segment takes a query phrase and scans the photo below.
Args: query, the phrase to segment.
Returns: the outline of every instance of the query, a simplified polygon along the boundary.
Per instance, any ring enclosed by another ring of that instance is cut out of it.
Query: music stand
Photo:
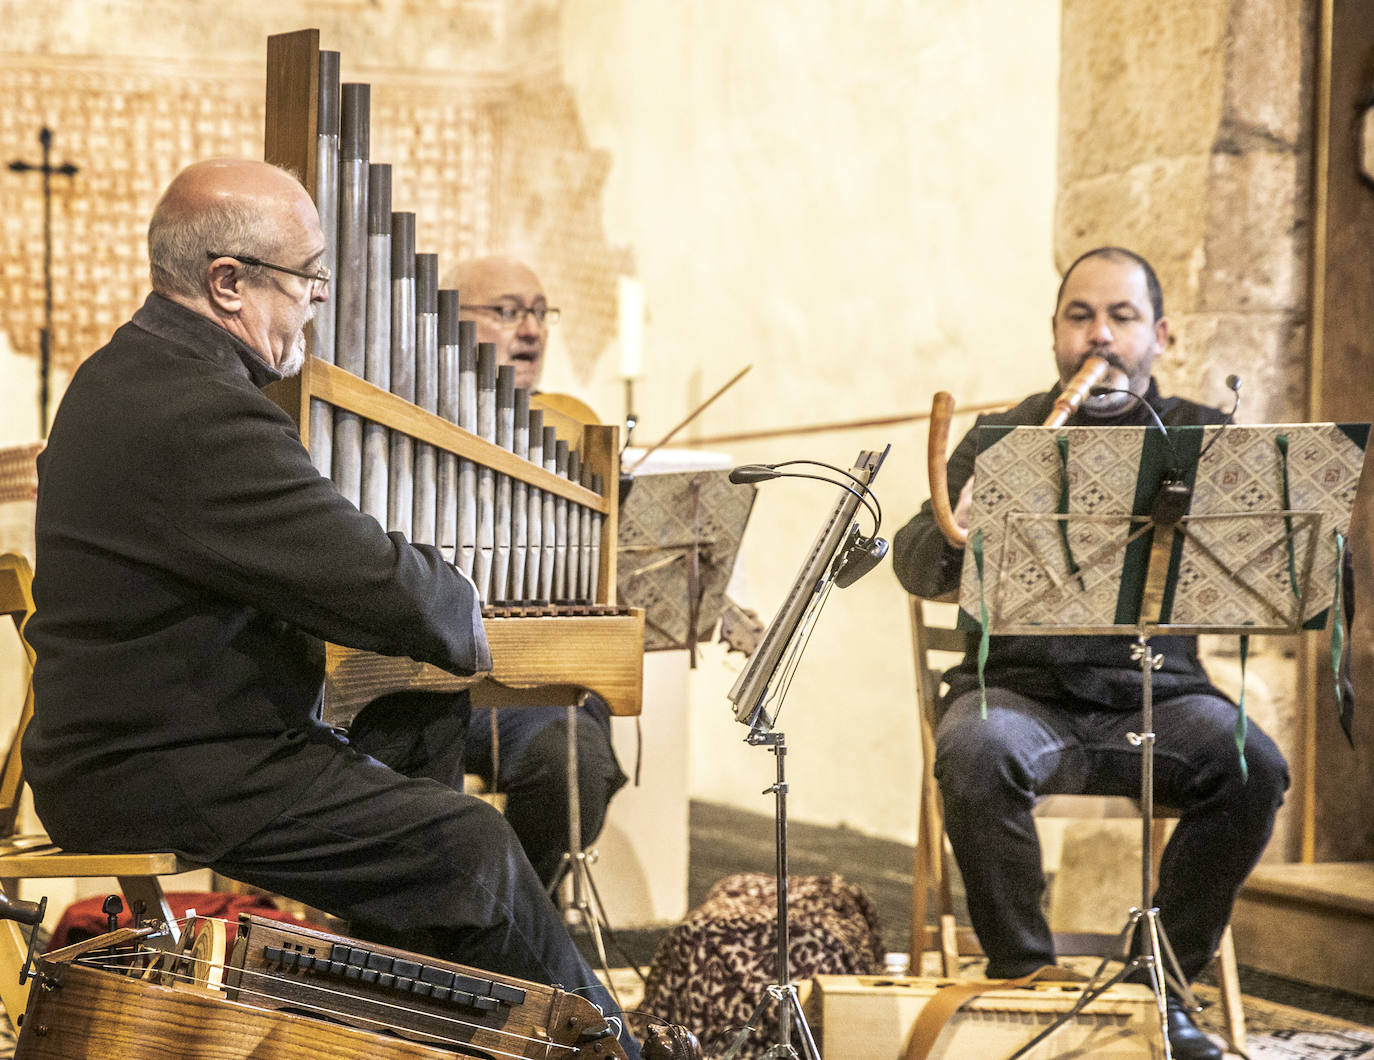
[[[617,540],[617,587],[622,602],[645,609],[645,651],[687,649],[694,668],[697,644],[708,637],[721,617],[725,593],[757,490],[729,483],[728,468],[657,471],[650,465],[637,477],[620,510]]]
[[[1144,971],[1158,1009],[1164,1056],[1169,1057],[1166,989],[1171,986],[1190,1009],[1199,1010],[1153,907],[1154,867],[1150,854],[1154,753],[1152,675],[1163,660],[1148,647],[1153,633],[1295,633],[1304,628],[1321,628],[1340,573],[1339,542],[1347,533],[1368,436],[1369,425],[1305,424],[1237,427],[1175,427],[1166,434],[1154,427],[981,428],[969,536],[980,545],[967,550],[960,592],[960,623],[992,633],[1100,635],[1134,633],[1142,680],[1142,730],[1127,737],[1141,752],[1141,901],[1130,910],[1121,938],[1122,970],[1107,979],[1105,957],[1073,1007],[1008,1058],[1021,1057],[1131,972]]]
[[[806,1060],[820,1060],[820,1054],[809,1027],[789,971],[787,819],[786,813],[785,736],[773,728],[788,686],[817,617],[835,580],[837,569],[858,536],[854,515],[860,502],[857,490],[845,488],[818,532],[785,599],[727,698],[734,704],[736,720],[750,727],[745,741],[752,746],[767,746],[776,759],[776,781],[764,794],[774,794],[777,895],[777,975],[721,1060],[734,1060],[773,1001],[778,1007],[778,1038],[763,1055],[763,1060],[798,1055],[792,1044],[792,1028],[797,1028]],[[886,457],[887,448],[880,453],[862,451],[850,473],[858,488],[866,490]]]
[[[662,470],[647,463],[621,502],[617,534],[617,582],[619,602],[645,610],[644,650],[687,649],[695,667],[697,643],[706,638],[719,620],[728,583],[756,491],[729,484],[727,467]],[[583,848],[580,821],[579,764],[577,758],[578,703],[567,706],[569,848],[550,888],[551,897],[567,882],[566,913],[588,929],[601,967],[611,981],[604,940],[609,939],[630,966],[637,968],[616,940],[590,868],[598,854]],[[659,451],[660,460],[678,468],[673,453]],[[699,464],[702,454],[691,453],[690,460]]]

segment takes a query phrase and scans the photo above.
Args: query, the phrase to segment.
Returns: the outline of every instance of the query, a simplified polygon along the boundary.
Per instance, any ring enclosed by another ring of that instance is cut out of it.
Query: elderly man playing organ
[[[291,421],[259,388],[302,367],[305,325],[328,293],[324,238],[312,199],[292,176],[263,162],[220,160],[193,164],[171,181],[148,228],[153,292],[127,325],[76,371],[40,460],[34,617],[27,629],[37,653],[34,718],[22,748],[37,811],[56,843],[97,853],[169,849],[232,877],[334,913],[364,938],[582,993],[612,1017],[617,1007],[578,953],[506,821],[485,803],[432,780],[407,778],[351,747],[320,721],[324,640],[384,654],[405,655],[462,675],[491,667],[475,587],[436,547],[412,544],[361,513],[315,471]],[[627,1055],[640,1056],[636,1042],[620,1036]]]
[[[940,704],[934,767],[944,802],[946,827],[966,889],[971,922],[988,957],[988,977],[1017,977],[1054,962],[1052,937],[1040,903],[1045,886],[1032,807],[1038,796],[1055,793],[1134,795],[1140,791],[1141,751],[1126,738],[1141,726],[1141,676],[1130,636],[992,636],[985,669],[986,717],[973,653],[945,676],[950,689]],[[1192,981],[1212,959],[1241,885],[1265,848],[1289,778],[1284,760],[1270,738],[1250,723],[1244,746],[1246,778],[1235,745],[1236,706],[1211,684],[1198,658],[1196,637],[1158,636],[1150,644],[1164,656],[1163,669],[1154,675],[1155,797],[1182,814],[1162,857],[1155,903],[1183,975]],[[1218,423],[1224,417],[1215,409],[1160,394],[1150,372],[1170,336],[1158,279],[1146,260],[1122,248],[1102,247],[1084,254],[1066,271],[1051,321],[1058,385],[1026,399],[1008,412],[979,417],[979,424],[1040,425],[1062,389],[1091,355],[1111,365],[1105,392],[1084,399],[1069,426],[1141,426],[1153,423],[1152,410],[1166,426]],[[957,585],[964,554],[945,541],[929,503],[894,537],[893,568],[905,589],[924,598],[942,596]],[[1222,1055],[1171,991],[1167,1019],[1172,1055],[1179,1060],[1214,1060]],[[977,427],[959,443],[948,461],[949,499],[956,523],[968,527]]]

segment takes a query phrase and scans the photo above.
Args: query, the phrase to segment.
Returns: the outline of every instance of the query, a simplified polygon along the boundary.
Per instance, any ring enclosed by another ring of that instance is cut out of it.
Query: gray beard
[[[303,367],[305,357],[304,344],[293,346],[292,350],[283,361],[278,370],[285,379],[298,375]]]

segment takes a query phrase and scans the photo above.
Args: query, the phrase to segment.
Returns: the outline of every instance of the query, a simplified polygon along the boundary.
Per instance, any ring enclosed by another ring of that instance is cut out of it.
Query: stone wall
[[[1169,0],[1147,5],[1130,0],[1063,0],[1060,93],[1059,189],[1055,227],[1055,259],[1061,269],[1083,250],[1107,242],[1131,247],[1153,261],[1159,273],[1175,340],[1155,369],[1165,389],[1229,408],[1224,378],[1234,372],[1243,379],[1239,422],[1275,422],[1306,419],[1308,270],[1309,266],[1313,0]],[[1296,638],[1266,638],[1252,654],[1244,679],[1250,714],[1278,741],[1296,770],[1302,764],[1302,712],[1297,681]],[[1203,643],[1214,678],[1235,695],[1240,687],[1236,638],[1210,637]],[[1302,801],[1291,795],[1268,857],[1286,859],[1297,854]]]

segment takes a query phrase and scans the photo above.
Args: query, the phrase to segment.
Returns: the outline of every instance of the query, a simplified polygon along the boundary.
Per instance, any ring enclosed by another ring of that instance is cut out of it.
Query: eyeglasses
[[[464,306],[464,308],[488,311],[496,315],[502,324],[507,326],[516,325],[522,322],[526,314],[532,315],[539,326],[555,324],[561,315],[558,307],[527,306],[517,303],[507,304],[479,305]]]
[[[254,257],[238,254],[225,254],[214,252],[207,252],[207,260],[213,261],[221,257],[227,257],[232,258],[246,265],[259,267],[277,271],[309,280],[312,284],[324,288],[330,282],[332,274],[328,268],[322,266],[313,272],[309,272],[272,263]]]

